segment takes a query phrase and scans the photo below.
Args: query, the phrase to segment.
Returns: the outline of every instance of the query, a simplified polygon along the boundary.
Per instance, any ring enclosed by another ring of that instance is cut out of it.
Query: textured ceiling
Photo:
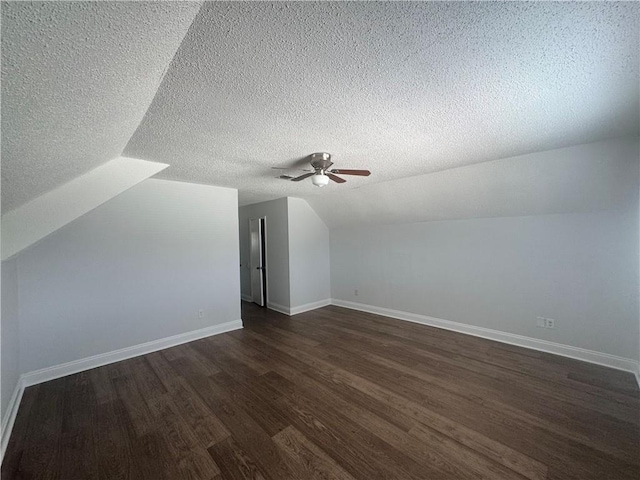
[[[199,3],[89,2],[2,2],[2,212],[11,210],[120,155],[147,110],[162,79],[163,74],[200,7]]]
[[[2,211],[10,210],[119,155],[171,164],[159,177],[238,188],[241,205],[284,196],[302,197],[341,209],[340,197],[393,180],[539,151],[639,133],[638,59],[639,4],[607,2],[274,2],[208,2],[203,5],[180,2],[3,2],[2,7]],[[292,166],[314,151],[332,152],[337,168],[371,168],[369,178],[347,177],[349,183],[318,189],[308,181],[297,183],[280,180],[270,166]],[[496,184],[514,179],[506,165],[490,171]],[[392,209],[411,207],[390,192],[380,198]],[[516,196],[510,202],[512,215],[530,210],[530,205]],[[437,173],[434,178],[444,199],[451,183]],[[570,182],[563,187],[588,197],[587,190]],[[420,215],[403,214],[406,221],[415,221]],[[365,213],[351,209],[352,219]]]
[[[638,3],[415,2],[229,3],[212,2],[204,4],[179,49],[148,112],[126,148],[124,155],[171,164],[159,177],[238,187],[241,205],[284,196],[327,197],[350,188],[532,152],[638,133]],[[348,177],[348,183],[319,189],[308,182],[294,183],[276,179],[271,166],[288,166],[315,150],[332,152],[337,168],[370,168],[374,174],[367,178]]]

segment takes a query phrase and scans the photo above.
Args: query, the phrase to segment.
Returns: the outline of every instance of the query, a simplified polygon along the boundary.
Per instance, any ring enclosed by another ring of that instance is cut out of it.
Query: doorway
[[[267,301],[266,248],[266,217],[255,219],[250,219],[250,249],[251,293],[253,302],[261,306],[266,306]]]

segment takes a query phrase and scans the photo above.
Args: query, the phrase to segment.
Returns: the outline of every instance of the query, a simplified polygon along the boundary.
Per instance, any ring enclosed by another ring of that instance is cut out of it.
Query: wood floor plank
[[[270,436],[272,436],[278,433],[289,425],[287,421],[276,407],[274,402],[280,395],[270,397],[265,395],[259,395],[260,388],[259,378],[249,384],[242,383],[235,380],[224,372],[221,372],[210,379],[218,388],[223,389],[228,392],[231,398],[237,405],[241,405],[244,411],[251,416],[256,423]]]
[[[123,480],[132,478],[132,466],[135,460],[132,454],[131,435],[132,431],[127,428],[128,420],[125,406],[121,400],[116,400],[108,403],[101,403],[95,412],[97,416],[94,434],[96,438],[97,452],[96,466],[97,478],[101,480]]]
[[[509,390],[524,398],[537,397],[540,404],[546,404],[548,399],[565,402],[611,416],[627,422],[639,423],[638,402],[628,397],[607,395],[603,397],[601,390],[594,388],[590,390],[577,390],[561,383],[544,381],[519,372],[514,372],[510,370],[491,368],[475,359],[451,354],[441,355],[432,350],[426,350],[398,342],[391,344],[388,341],[365,339],[352,330],[340,329],[340,337],[331,339],[333,345],[347,345],[349,349],[361,352],[375,352],[375,354],[413,367],[426,368],[444,378],[450,377],[463,378],[466,384],[469,380],[479,382],[485,386],[499,389],[501,395],[505,384],[509,386]]]
[[[243,449],[250,451],[255,462],[271,474],[274,478],[286,480],[295,478],[287,466],[271,438],[253,418],[234,402],[231,392],[220,390],[211,378],[203,376],[191,377],[190,381],[194,388],[205,402],[232,433],[235,440]]]
[[[440,392],[445,401],[464,401],[470,404],[479,404],[482,408],[491,409],[551,430],[555,430],[564,435],[577,441],[595,444],[602,451],[626,461],[632,461],[638,457],[633,453],[633,446],[638,444],[638,436],[630,431],[625,435],[619,435],[617,444],[612,444],[607,440],[611,432],[627,432],[619,420],[597,412],[583,409],[574,405],[569,410],[561,403],[549,398],[537,402],[535,395],[527,396],[519,395],[510,388],[501,388],[496,391],[475,382],[472,378],[463,383],[451,382],[449,378],[441,379],[432,372],[419,365],[408,367],[397,362],[364,352],[357,354],[358,358],[354,359],[353,352],[342,349],[337,354],[340,358],[340,363],[346,358],[352,365],[365,361],[374,365],[376,372],[386,371],[388,375],[402,375],[403,383],[418,390],[426,389],[431,392]]]
[[[173,361],[178,359],[184,357],[187,352],[183,344],[177,346],[165,349],[162,350],[162,355],[164,355],[169,361]]]
[[[131,479],[150,479],[169,480],[182,477],[175,465],[171,460],[167,439],[162,435],[151,430],[150,432],[138,437],[132,438],[132,456],[135,460],[132,464]]]
[[[116,401],[118,397],[110,378],[108,368],[104,367],[100,367],[88,371],[88,373],[92,383],[98,404],[105,404]]]
[[[181,477],[208,480],[219,474],[220,470],[199,440],[196,434],[178,413],[168,394],[167,396],[153,398],[150,402],[150,410],[157,419],[158,431],[166,441],[173,464],[180,473]]]
[[[437,431],[463,445],[515,471],[528,478],[535,479],[545,478],[546,466],[539,462],[527,456],[461,425],[452,422],[430,412],[429,419],[429,425]],[[344,383],[336,375],[331,375],[331,381],[327,382],[324,376],[315,371],[307,374],[317,382],[334,391],[346,401],[352,402],[356,405],[363,405],[371,412],[401,428],[403,424],[408,425],[405,430],[410,433],[418,424],[415,417],[411,417],[400,412],[389,403],[384,403],[375,398],[371,397]],[[395,416],[389,420],[388,412],[395,412]],[[400,416],[404,419],[398,426],[397,420]],[[273,381],[273,374],[270,373],[271,378]]]
[[[119,399],[123,402],[132,426],[137,436],[145,435],[155,428],[154,418],[139,388],[134,379],[128,376],[123,376],[112,380]]]
[[[153,352],[145,356],[145,357],[155,374],[162,383],[168,392],[173,390],[176,386],[176,381],[181,378],[169,363],[169,360],[165,357],[164,352],[158,351],[157,352]]]
[[[206,376],[213,375],[221,371],[217,365],[208,358],[200,353],[195,347],[201,343],[206,342],[205,338],[200,341],[182,345],[185,355],[188,359],[188,363],[194,367],[194,374],[201,374]]]
[[[39,384],[25,389],[16,418],[13,429],[2,464],[1,469],[0,478],[25,478],[19,468],[24,450],[33,439],[28,435],[29,423],[35,420],[35,415],[31,414],[38,396]]]
[[[348,428],[336,428],[335,425],[325,424],[326,418],[318,418],[316,409],[308,409],[287,397],[283,397],[279,400],[285,413],[289,416],[292,425],[324,450],[346,470],[357,479],[379,479],[390,478],[405,479],[414,477],[408,472],[390,467],[391,473],[395,477],[390,477],[389,467],[380,463],[379,447],[369,451],[370,443],[364,443],[364,439],[359,436],[361,428],[349,422],[344,426]]]
[[[241,380],[249,380],[260,375],[260,371],[255,370],[246,364],[237,360],[230,355],[222,348],[217,346],[211,341],[201,341],[193,343],[193,348],[217,366],[221,370],[232,376]]]
[[[115,480],[209,480],[252,479],[275,480],[471,479],[504,480],[638,480],[640,476],[640,393],[631,374],[531,350],[361,312],[330,306],[291,317],[243,302],[244,328],[41,384],[25,391],[2,467],[2,479]]]
[[[224,478],[228,480],[270,480],[273,478],[266,474],[263,474],[260,468],[246,451],[242,449],[238,443],[231,437],[228,438],[210,447],[208,450],[212,458],[220,465]]]
[[[417,442],[405,431],[358,404],[343,398],[331,391],[325,395],[332,405],[360,425],[396,448],[402,451],[419,463],[424,464],[425,468],[436,467],[438,476],[443,479],[445,475],[458,479],[484,477],[495,479],[505,479],[528,478],[534,480],[540,480],[546,477],[547,466],[494,442],[493,446],[501,454],[486,456],[486,450],[480,451],[476,448],[472,448],[438,431],[414,422],[412,430],[419,426],[429,431],[430,436],[422,436],[423,442]],[[308,382],[297,381],[296,387],[301,388],[309,396],[320,390],[326,391],[326,387],[310,378]]]
[[[301,362],[294,357],[280,351],[269,344],[262,341],[254,336],[252,331],[246,329],[241,332],[242,336],[235,336],[236,332],[232,332],[230,336],[234,337],[242,344],[244,348],[252,352],[256,351],[263,352],[265,356],[265,363],[269,365],[273,368],[274,362],[279,370],[286,370],[288,373],[287,377],[294,377],[305,372],[309,368],[306,363]]]
[[[176,407],[179,414],[199,439],[203,446],[206,448],[230,436],[230,432],[220,420],[206,405],[185,379],[177,378],[175,388],[171,393],[171,399]]]
[[[502,388],[498,391],[490,392],[487,388],[488,380],[480,376],[476,386],[480,385],[484,389],[476,396],[484,398],[499,398],[504,401],[505,395],[510,395],[510,404],[516,405],[519,401],[522,412],[531,410],[532,407],[540,410],[540,419],[555,424],[562,422],[570,424],[572,428],[577,426],[574,420],[576,416],[584,416],[588,415],[597,420],[593,422],[582,425],[585,430],[582,437],[607,436],[606,429],[607,423],[611,429],[620,431],[620,424],[617,420],[637,422],[638,403],[635,404],[633,409],[628,410],[628,415],[633,418],[616,417],[614,420],[603,407],[593,412],[586,406],[587,410],[580,412],[580,408],[573,404],[571,409],[568,409],[555,398],[543,395],[536,396],[536,391],[531,389],[525,392],[519,392],[511,384],[506,390]],[[410,367],[402,366],[404,373],[414,374],[410,369],[423,369],[428,368],[429,364],[419,364],[414,361]],[[372,355],[359,349],[357,342],[350,342],[343,348],[351,352],[358,350],[362,356]],[[474,383],[474,377],[466,375],[464,384],[464,388],[473,391]],[[345,344],[344,339],[338,338],[333,341],[331,346],[322,346],[325,351],[341,344]],[[438,376],[438,370],[443,366],[441,362],[432,368],[429,373]],[[455,388],[456,384],[447,378],[443,379],[451,388]],[[631,444],[637,441],[634,434],[626,440]],[[402,356],[402,350],[396,349],[394,354]],[[543,393],[552,392],[554,388],[546,388]],[[562,402],[571,402],[570,398],[564,398]],[[461,374],[459,371],[455,378],[460,378]],[[566,416],[566,412],[570,412],[572,416]],[[597,433],[589,429],[597,428]],[[494,381],[493,386],[497,387],[498,383]],[[609,453],[616,454],[615,449]],[[600,413],[606,413],[598,418]],[[392,362],[398,367],[399,363]],[[609,404],[609,411],[613,410]],[[558,416],[561,412],[564,417]]]
[[[316,398],[316,402],[323,402],[325,406],[330,405],[358,423],[362,427],[377,435],[391,445],[407,454],[420,463],[426,460],[425,471],[432,465],[438,468],[435,474],[444,479],[446,475],[458,479],[467,478],[475,478],[479,475],[496,479],[501,478],[517,478],[544,479],[546,475],[546,466],[511,449],[496,442],[489,441],[460,443],[455,436],[450,437],[449,431],[441,427],[447,434],[436,431],[432,433],[429,449],[425,449],[424,445],[412,441],[407,432],[354,401],[352,394],[341,398],[339,385],[344,385],[332,374],[324,375],[318,370],[314,370],[305,376],[295,378],[295,384],[290,384],[287,391],[294,392],[298,389],[303,391],[308,398]],[[466,431],[465,439],[481,437],[474,432]],[[273,373],[265,375],[276,384],[280,384]],[[454,463],[449,462],[452,450],[457,450]],[[412,429],[416,424],[415,419],[411,423]],[[364,406],[369,406],[372,402],[365,402]],[[485,448],[488,443],[492,448]],[[505,469],[492,463],[502,465]],[[326,381],[328,376],[332,381]],[[386,405],[386,411],[391,409]]]
[[[61,444],[64,407],[64,390],[66,379],[62,378],[39,385],[38,395],[30,413],[30,419],[23,449],[17,471],[25,478],[46,474],[45,478],[61,478],[60,450]]]
[[[82,372],[76,375],[65,377],[65,391],[62,430],[60,453],[61,471],[68,472],[69,478],[88,478],[97,462],[97,438],[93,429],[97,422],[97,399],[88,372]]]
[[[129,362],[131,366],[131,373],[133,378],[144,398],[156,398],[164,396],[168,391],[152,367],[147,358],[143,356],[132,359]]]
[[[557,386],[567,385],[576,390],[596,392],[600,390],[585,383],[573,381],[568,378],[577,372],[586,372],[599,378],[606,384],[610,377],[616,378],[625,377],[627,383],[633,384],[633,377],[626,372],[609,369],[606,376],[602,376],[602,367],[572,359],[521,348],[488,340],[406,322],[399,322],[387,318],[361,312],[346,311],[338,307],[328,307],[335,316],[327,328],[345,332],[350,331],[361,338],[387,342],[406,348],[414,348],[427,354],[439,353],[441,359],[458,358],[475,363],[481,363],[497,372],[503,373],[507,371],[546,381]],[[627,392],[627,395],[620,395],[612,388],[599,391],[607,398],[615,398],[619,401],[629,400],[633,406],[637,406],[638,390],[636,384],[634,392]],[[530,361],[522,368],[516,368],[509,357],[497,362],[497,356],[503,356],[507,353],[519,357],[526,357]],[[354,326],[351,317],[355,313],[356,317],[363,321],[357,329],[352,330]],[[380,331],[379,325],[384,327],[385,331]]]
[[[432,389],[426,389],[411,378],[390,373],[382,375],[379,369],[364,364],[356,365],[350,364],[345,368],[360,381],[365,380],[372,383],[383,381],[387,386],[387,392],[392,390],[398,393],[397,405],[408,402],[425,407],[422,412],[428,411],[437,413],[448,418],[452,421],[483,433],[489,437],[498,438],[501,443],[514,446],[520,451],[530,451],[535,453],[530,456],[548,464],[561,464],[564,457],[569,452],[573,457],[581,456],[586,460],[599,462],[600,466],[608,465],[612,469],[620,466],[619,478],[625,478],[629,463],[625,461],[618,462],[607,454],[593,447],[587,438],[584,444],[563,435],[561,430],[553,428],[549,429],[534,420],[523,418],[512,412],[503,412],[487,406],[467,401],[461,397]],[[583,478],[591,478],[592,468],[584,463],[576,466],[575,474],[579,474]],[[628,457],[633,458],[633,452],[628,452]],[[524,435],[515,435],[519,431]]]
[[[504,417],[497,412],[482,412],[482,407],[470,406],[463,410],[449,399],[435,400],[429,397],[433,392],[425,390],[421,393],[406,387],[406,378],[392,374],[381,377],[379,369],[373,369],[366,365],[353,373],[354,364],[350,362],[341,362],[349,372],[336,367],[329,363],[306,352],[294,351],[289,347],[261,334],[253,332],[250,334],[270,343],[282,351],[297,354],[299,360],[308,362],[317,371],[333,368],[334,378],[339,378],[357,388],[364,388],[365,393],[373,395],[426,424],[439,423],[449,424],[449,429],[463,427],[472,430],[479,428],[489,438],[498,435],[502,444],[521,446],[517,450],[534,452],[532,456],[542,463],[551,460],[560,466],[565,454],[585,460],[568,473],[568,478],[598,478],[593,472],[599,469],[616,472],[619,478],[627,478],[632,467],[626,462],[615,462],[605,454],[585,445],[579,445],[526,423],[521,423],[519,418]],[[392,389],[379,386],[381,379]],[[518,430],[526,432],[523,436],[517,434]],[[446,415],[453,416],[454,420],[449,419]],[[532,441],[536,439],[547,441]],[[633,456],[633,451],[628,454]]]
[[[215,339],[219,341],[214,344],[215,347],[224,349],[225,353],[235,360],[244,364],[249,368],[261,375],[268,372],[270,369],[265,363],[255,358],[255,355],[248,355],[246,350],[240,347],[228,336],[219,336]]]
[[[292,468],[297,473],[297,478],[313,480],[354,480],[354,477],[347,472],[323,451],[293,427],[289,426],[277,434],[273,437],[274,441],[285,453]]]
[[[199,439],[202,445],[206,448],[226,438],[231,435],[229,431],[202,400],[185,378],[179,375],[159,351],[145,356],[152,368],[169,393],[171,399],[179,414]],[[202,365],[194,369],[186,368],[190,374],[198,374],[202,372]],[[198,363],[203,361],[199,358]]]
[[[328,307],[324,315],[331,314],[331,320],[327,326],[331,328],[342,328],[351,329],[355,327],[355,331],[364,337],[379,338],[410,344],[425,345],[435,351],[439,350],[449,355],[453,354],[482,360],[496,367],[501,366],[495,357],[506,354],[512,354],[515,358],[510,361],[505,359],[503,367],[508,368],[513,368],[512,364],[524,357],[538,365],[550,357],[544,353],[512,346],[477,337],[472,337],[462,334],[408,322],[399,322],[395,320],[363,312],[352,311],[337,307]],[[544,369],[539,373],[546,378],[564,378],[564,370],[557,369]],[[538,371],[534,367],[533,374]],[[490,351],[497,352],[490,355]]]

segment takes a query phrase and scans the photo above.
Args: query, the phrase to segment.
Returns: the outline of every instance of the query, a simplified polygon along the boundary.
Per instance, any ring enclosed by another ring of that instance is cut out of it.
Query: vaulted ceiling
[[[462,2],[186,2],[2,2],[2,211],[13,209],[119,155],[170,164],[158,177],[238,188],[241,205],[286,196],[306,197],[321,211],[323,197],[336,209],[342,200],[366,192],[376,184],[524,154],[639,133],[638,47],[639,9],[638,3]],[[347,177],[348,183],[319,189],[307,182],[293,183],[276,178],[281,172],[270,167],[302,167],[304,156],[317,151],[331,152],[337,168],[368,168],[374,173],[368,178]],[[437,175],[430,178],[445,193],[449,182],[459,182],[459,175]],[[492,169],[487,178],[509,180],[509,169]]]

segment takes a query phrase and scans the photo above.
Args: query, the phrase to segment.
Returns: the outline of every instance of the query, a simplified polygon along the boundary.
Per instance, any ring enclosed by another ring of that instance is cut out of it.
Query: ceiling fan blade
[[[303,171],[307,172],[311,171],[310,169],[306,169],[291,167],[272,167],[270,168],[279,170],[296,171]]]
[[[344,175],[368,176],[372,173],[368,170],[364,170],[344,169],[332,169],[331,172],[332,173]]]
[[[326,175],[332,180],[337,183],[344,183],[347,181],[331,173],[326,172]]]
[[[315,172],[310,172],[312,173],[307,173],[292,179],[292,181],[296,182],[299,181],[303,180],[315,174]]]

